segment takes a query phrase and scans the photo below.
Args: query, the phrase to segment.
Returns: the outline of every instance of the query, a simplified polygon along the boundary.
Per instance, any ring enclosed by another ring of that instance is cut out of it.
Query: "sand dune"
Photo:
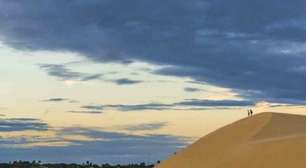
[[[295,168],[306,167],[306,116],[288,114],[272,113],[261,113],[252,117],[240,120],[207,135],[185,149],[172,156],[167,160],[163,161],[157,168]]]

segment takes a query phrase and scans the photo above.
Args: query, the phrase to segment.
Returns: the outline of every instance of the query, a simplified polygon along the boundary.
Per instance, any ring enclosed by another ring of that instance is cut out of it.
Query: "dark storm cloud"
[[[162,65],[172,65],[172,67],[155,72],[166,75],[187,76],[199,81],[234,89],[244,97],[277,102],[287,100],[298,102],[306,99],[306,89],[303,85],[306,81],[304,68],[306,63],[304,44],[306,40],[305,13],[306,1],[302,0],[283,1],[275,0],[259,0],[255,1],[235,0],[228,1],[216,0],[192,0],[188,1],[178,0],[145,0],[122,1],[115,0],[67,1],[57,0],[33,1],[2,0],[0,4],[0,37],[7,44],[15,48],[33,50],[50,50],[78,52],[96,61],[107,61],[128,62],[132,60],[146,61]],[[80,79],[79,74],[61,69],[65,72],[51,71],[48,74],[64,78],[75,78]]]
[[[37,119],[25,118],[14,118],[12,119],[0,119],[0,132],[4,132],[23,131],[41,131],[48,130],[48,124],[45,123]]]
[[[60,79],[61,80],[76,80],[83,81],[96,80],[101,78],[102,74],[92,74],[77,72],[73,71],[62,64],[42,64],[40,65],[39,65],[41,69],[45,70],[50,76],[53,76]]]
[[[94,141],[68,140],[73,145],[59,147],[53,146],[43,146],[27,148],[11,147],[9,145],[28,143],[26,139],[17,142],[13,140],[1,140],[1,145],[5,143],[9,147],[1,147],[0,154],[2,157],[0,159],[1,162],[6,162],[18,159],[25,160],[31,160],[34,158],[46,162],[66,162],[73,163],[77,162],[80,163],[90,161],[97,163],[110,163],[115,164],[122,163],[143,162],[141,161],[150,162],[155,162],[158,160],[165,158],[170,154],[186,145],[189,138],[163,135],[148,135],[140,136],[121,133],[103,131],[83,128],[67,128],[61,130],[57,133],[60,137],[51,141],[57,142],[63,140],[67,140],[66,136],[80,135],[95,139]],[[48,139],[43,139],[43,142],[48,142]]]

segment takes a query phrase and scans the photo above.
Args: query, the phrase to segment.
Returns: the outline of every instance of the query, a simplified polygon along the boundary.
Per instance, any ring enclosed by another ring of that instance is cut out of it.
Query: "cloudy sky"
[[[224,125],[246,116],[246,109],[253,108],[255,112],[270,111],[301,113],[305,110],[306,90],[306,15],[305,11],[306,1],[298,0],[283,2],[276,0],[259,0],[255,1],[237,0],[124,0],[44,0],[38,1],[0,0],[0,127],[0,162],[15,160],[41,160],[45,162],[83,162],[87,160],[97,163],[110,163],[153,162],[167,158],[172,153],[193,142],[198,138]]]

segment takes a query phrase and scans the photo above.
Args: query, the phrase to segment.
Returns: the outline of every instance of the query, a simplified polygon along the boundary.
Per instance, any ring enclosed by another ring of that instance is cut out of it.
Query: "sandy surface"
[[[306,167],[306,116],[288,114],[272,113],[262,113],[252,117],[240,120],[234,123],[224,127],[202,138],[193,144],[172,156],[168,159],[162,162],[157,168],[295,168]]]

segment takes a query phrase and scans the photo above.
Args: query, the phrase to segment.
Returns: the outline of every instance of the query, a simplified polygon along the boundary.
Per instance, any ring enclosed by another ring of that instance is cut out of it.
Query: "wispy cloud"
[[[110,108],[114,108],[121,111],[135,111],[154,110],[178,110],[182,109],[183,110],[194,109],[223,108],[243,107],[248,106],[253,106],[257,103],[255,101],[247,100],[216,100],[196,99],[188,99],[183,101],[169,104],[159,103],[134,104],[108,104],[80,106],[82,108],[94,110],[100,110]]]
[[[95,74],[91,75],[85,76],[80,80],[83,81],[87,81],[99,79],[102,77],[102,74]]]
[[[119,85],[131,85],[136,84],[144,82],[140,80],[134,80],[126,78],[123,78],[119,79],[113,80],[113,82]]]
[[[104,106],[102,105],[85,105],[80,107],[84,109],[95,110],[103,110],[104,108]]]
[[[187,92],[197,92],[201,91],[201,89],[192,87],[186,87],[183,89]]]
[[[175,104],[175,105],[186,106],[204,107],[218,107],[222,106],[225,107],[244,106],[251,106],[255,105],[255,103],[254,101],[246,100],[212,100],[194,99],[190,99],[188,100],[176,103]]]
[[[102,79],[100,78],[104,75],[102,74],[96,73],[96,74],[77,72],[72,70],[68,68],[63,64],[41,64],[39,65],[41,69],[46,71],[48,74],[49,75],[57,78],[61,80],[69,80],[86,81]]]
[[[172,106],[171,105],[158,103],[150,103],[146,104],[141,104],[127,105],[121,104],[103,105],[93,105],[81,106],[81,108],[92,109],[101,110],[107,108],[113,108],[117,109],[121,111],[134,111],[141,110],[139,111],[146,110],[157,110],[170,109],[168,108]]]
[[[147,131],[158,130],[168,125],[167,124],[166,122],[158,122],[156,123],[145,123],[143,124],[129,125],[122,128],[129,131]]]
[[[56,97],[58,98],[50,98],[42,100],[44,102],[66,102],[73,103],[77,103],[78,101],[72,99],[64,98]]]
[[[48,124],[41,121],[41,120],[29,118],[14,118],[12,119],[0,119],[0,132],[4,132],[23,131],[41,131],[48,130]]]
[[[68,80],[77,81],[83,81],[83,82],[87,81],[98,80],[107,82],[111,82],[118,85],[131,85],[138,84],[143,82],[145,81],[140,80],[136,80],[127,78],[111,79],[104,77],[104,74],[100,73],[90,73],[78,72],[71,69],[66,66],[66,64],[39,64],[40,68],[48,73],[48,75],[58,78],[59,80],[70,81]]]
[[[69,99],[63,98],[48,98],[50,99],[46,99],[42,101],[49,102],[59,102],[66,101]]]
[[[163,110],[168,109],[173,105],[158,103],[150,103],[146,104],[139,104],[129,105],[125,104],[127,105],[122,104],[112,105],[107,105],[104,107],[109,108],[115,108],[121,111],[136,111],[141,110],[139,111],[146,110]]]
[[[67,112],[73,113],[88,114],[99,114],[103,113],[103,111],[93,110],[71,110]]]

